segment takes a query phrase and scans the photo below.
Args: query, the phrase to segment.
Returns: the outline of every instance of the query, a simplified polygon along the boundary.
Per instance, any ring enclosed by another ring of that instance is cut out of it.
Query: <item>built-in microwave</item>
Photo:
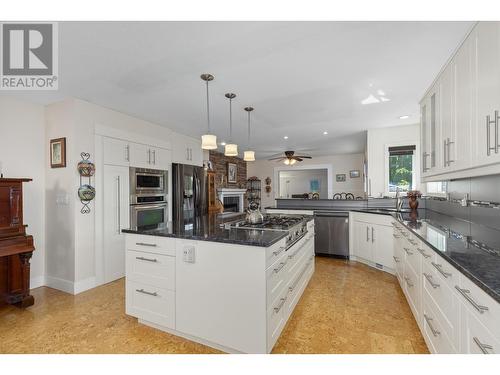
[[[157,170],[141,168],[135,168],[131,167],[130,170],[130,193],[132,196],[137,195],[148,193],[167,194],[168,190],[168,175],[167,171],[161,170]]]

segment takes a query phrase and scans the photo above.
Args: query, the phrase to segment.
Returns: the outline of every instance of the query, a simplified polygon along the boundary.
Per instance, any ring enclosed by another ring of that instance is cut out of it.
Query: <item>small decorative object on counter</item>
[[[95,166],[90,160],[90,154],[83,152],[81,154],[82,160],[77,164],[77,169],[80,175],[80,186],[78,190],[78,196],[83,206],[81,210],[81,214],[86,214],[90,213],[90,209],[89,204],[95,197],[96,192],[94,187],[91,184],[91,179],[95,172]],[[89,178],[86,184],[83,183],[83,178]]]
[[[422,195],[420,191],[414,190],[416,191],[408,191],[407,196],[409,200],[409,205],[412,210],[417,210],[418,208],[419,203],[418,198],[420,198]]]

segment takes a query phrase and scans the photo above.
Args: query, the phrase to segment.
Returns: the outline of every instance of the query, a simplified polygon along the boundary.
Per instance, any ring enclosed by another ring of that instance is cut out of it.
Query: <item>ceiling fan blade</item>
[[[270,161],[279,160],[283,160],[287,158],[282,156],[280,157],[273,158],[269,159],[266,160]]]
[[[299,157],[294,157],[292,158],[300,162],[304,160]]]
[[[310,156],[302,155],[298,155],[295,157],[303,158],[312,159],[312,157]]]

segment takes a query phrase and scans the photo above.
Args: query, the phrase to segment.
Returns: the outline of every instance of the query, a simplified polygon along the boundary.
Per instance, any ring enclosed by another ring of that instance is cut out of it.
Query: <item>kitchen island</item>
[[[311,216],[293,216],[293,227],[279,226],[259,228],[223,223],[216,215],[207,215],[188,225],[172,223],[165,229],[145,230],[135,229],[123,230],[126,234],[126,314],[139,318],[139,322],[182,337],[231,353],[270,353],[314,272],[314,224]]]

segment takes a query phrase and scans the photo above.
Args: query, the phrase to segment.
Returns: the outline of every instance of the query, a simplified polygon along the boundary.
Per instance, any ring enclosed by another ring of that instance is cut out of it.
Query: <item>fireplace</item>
[[[219,200],[223,203],[225,212],[244,212],[244,196],[246,192],[246,189],[220,188],[222,189],[218,189],[218,194]]]

